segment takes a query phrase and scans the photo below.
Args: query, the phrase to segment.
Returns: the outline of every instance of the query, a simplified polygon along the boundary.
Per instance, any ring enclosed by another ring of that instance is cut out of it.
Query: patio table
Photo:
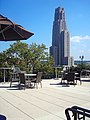
[[[31,78],[31,80],[36,77],[37,74],[25,74],[25,77],[29,79],[30,80]]]
[[[25,77],[26,76],[32,77],[38,75],[36,74],[29,74],[25,73]]]
[[[36,77],[37,74],[25,74],[25,77],[27,81],[29,87],[32,87],[32,83],[31,85],[32,80]]]

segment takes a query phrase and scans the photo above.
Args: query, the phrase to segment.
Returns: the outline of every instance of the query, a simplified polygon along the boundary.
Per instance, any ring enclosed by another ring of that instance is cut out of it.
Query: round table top
[[[25,74],[25,76],[36,76],[36,74],[32,74],[28,73],[30,74]]]
[[[8,69],[12,69],[13,68],[5,67],[1,67],[0,69],[6,69],[4,70]]]

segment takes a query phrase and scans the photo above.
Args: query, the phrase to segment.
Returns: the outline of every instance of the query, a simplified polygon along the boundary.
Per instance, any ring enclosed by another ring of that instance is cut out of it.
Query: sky
[[[67,26],[70,33],[70,55],[74,57],[75,60],[80,60],[79,56],[84,56],[84,60],[90,60],[90,0],[0,0],[0,14],[7,17],[14,22],[21,25],[26,29],[34,33],[34,35],[27,40],[21,41],[29,44],[35,43],[40,44],[45,44],[48,49],[52,44],[52,32],[53,22],[54,18],[55,8],[59,7],[59,6],[64,8],[65,12]],[[9,48],[11,46],[9,45],[14,43],[12,42],[4,42],[0,41],[0,52],[1,52]]]

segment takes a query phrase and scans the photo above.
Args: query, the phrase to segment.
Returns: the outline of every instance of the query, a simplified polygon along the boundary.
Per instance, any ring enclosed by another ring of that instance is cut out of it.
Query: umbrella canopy
[[[13,22],[7,18],[1,15],[0,16],[0,41],[8,41],[21,40],[25,40],[32,36],[33,35],[35,35],[33,33],[28,31],[22,27],[22,26],[17,24]]]

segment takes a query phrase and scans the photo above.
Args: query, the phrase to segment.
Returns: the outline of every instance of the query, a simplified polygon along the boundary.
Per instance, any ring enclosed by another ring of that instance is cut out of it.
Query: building
[[[69,60],[69,65],[70,67],[74,66],[74,57],[72,55]]]
[[[65,13],[64,8],[61,8],[59,7],[55,9],[55,12],[53,24],[52,35],[52,46],[50,48],[50,54],[53,56],[54,60],[54,66],[58,66],[69,65],[70,53],[70,37],[69,32],[67,28],[65,17]]]

